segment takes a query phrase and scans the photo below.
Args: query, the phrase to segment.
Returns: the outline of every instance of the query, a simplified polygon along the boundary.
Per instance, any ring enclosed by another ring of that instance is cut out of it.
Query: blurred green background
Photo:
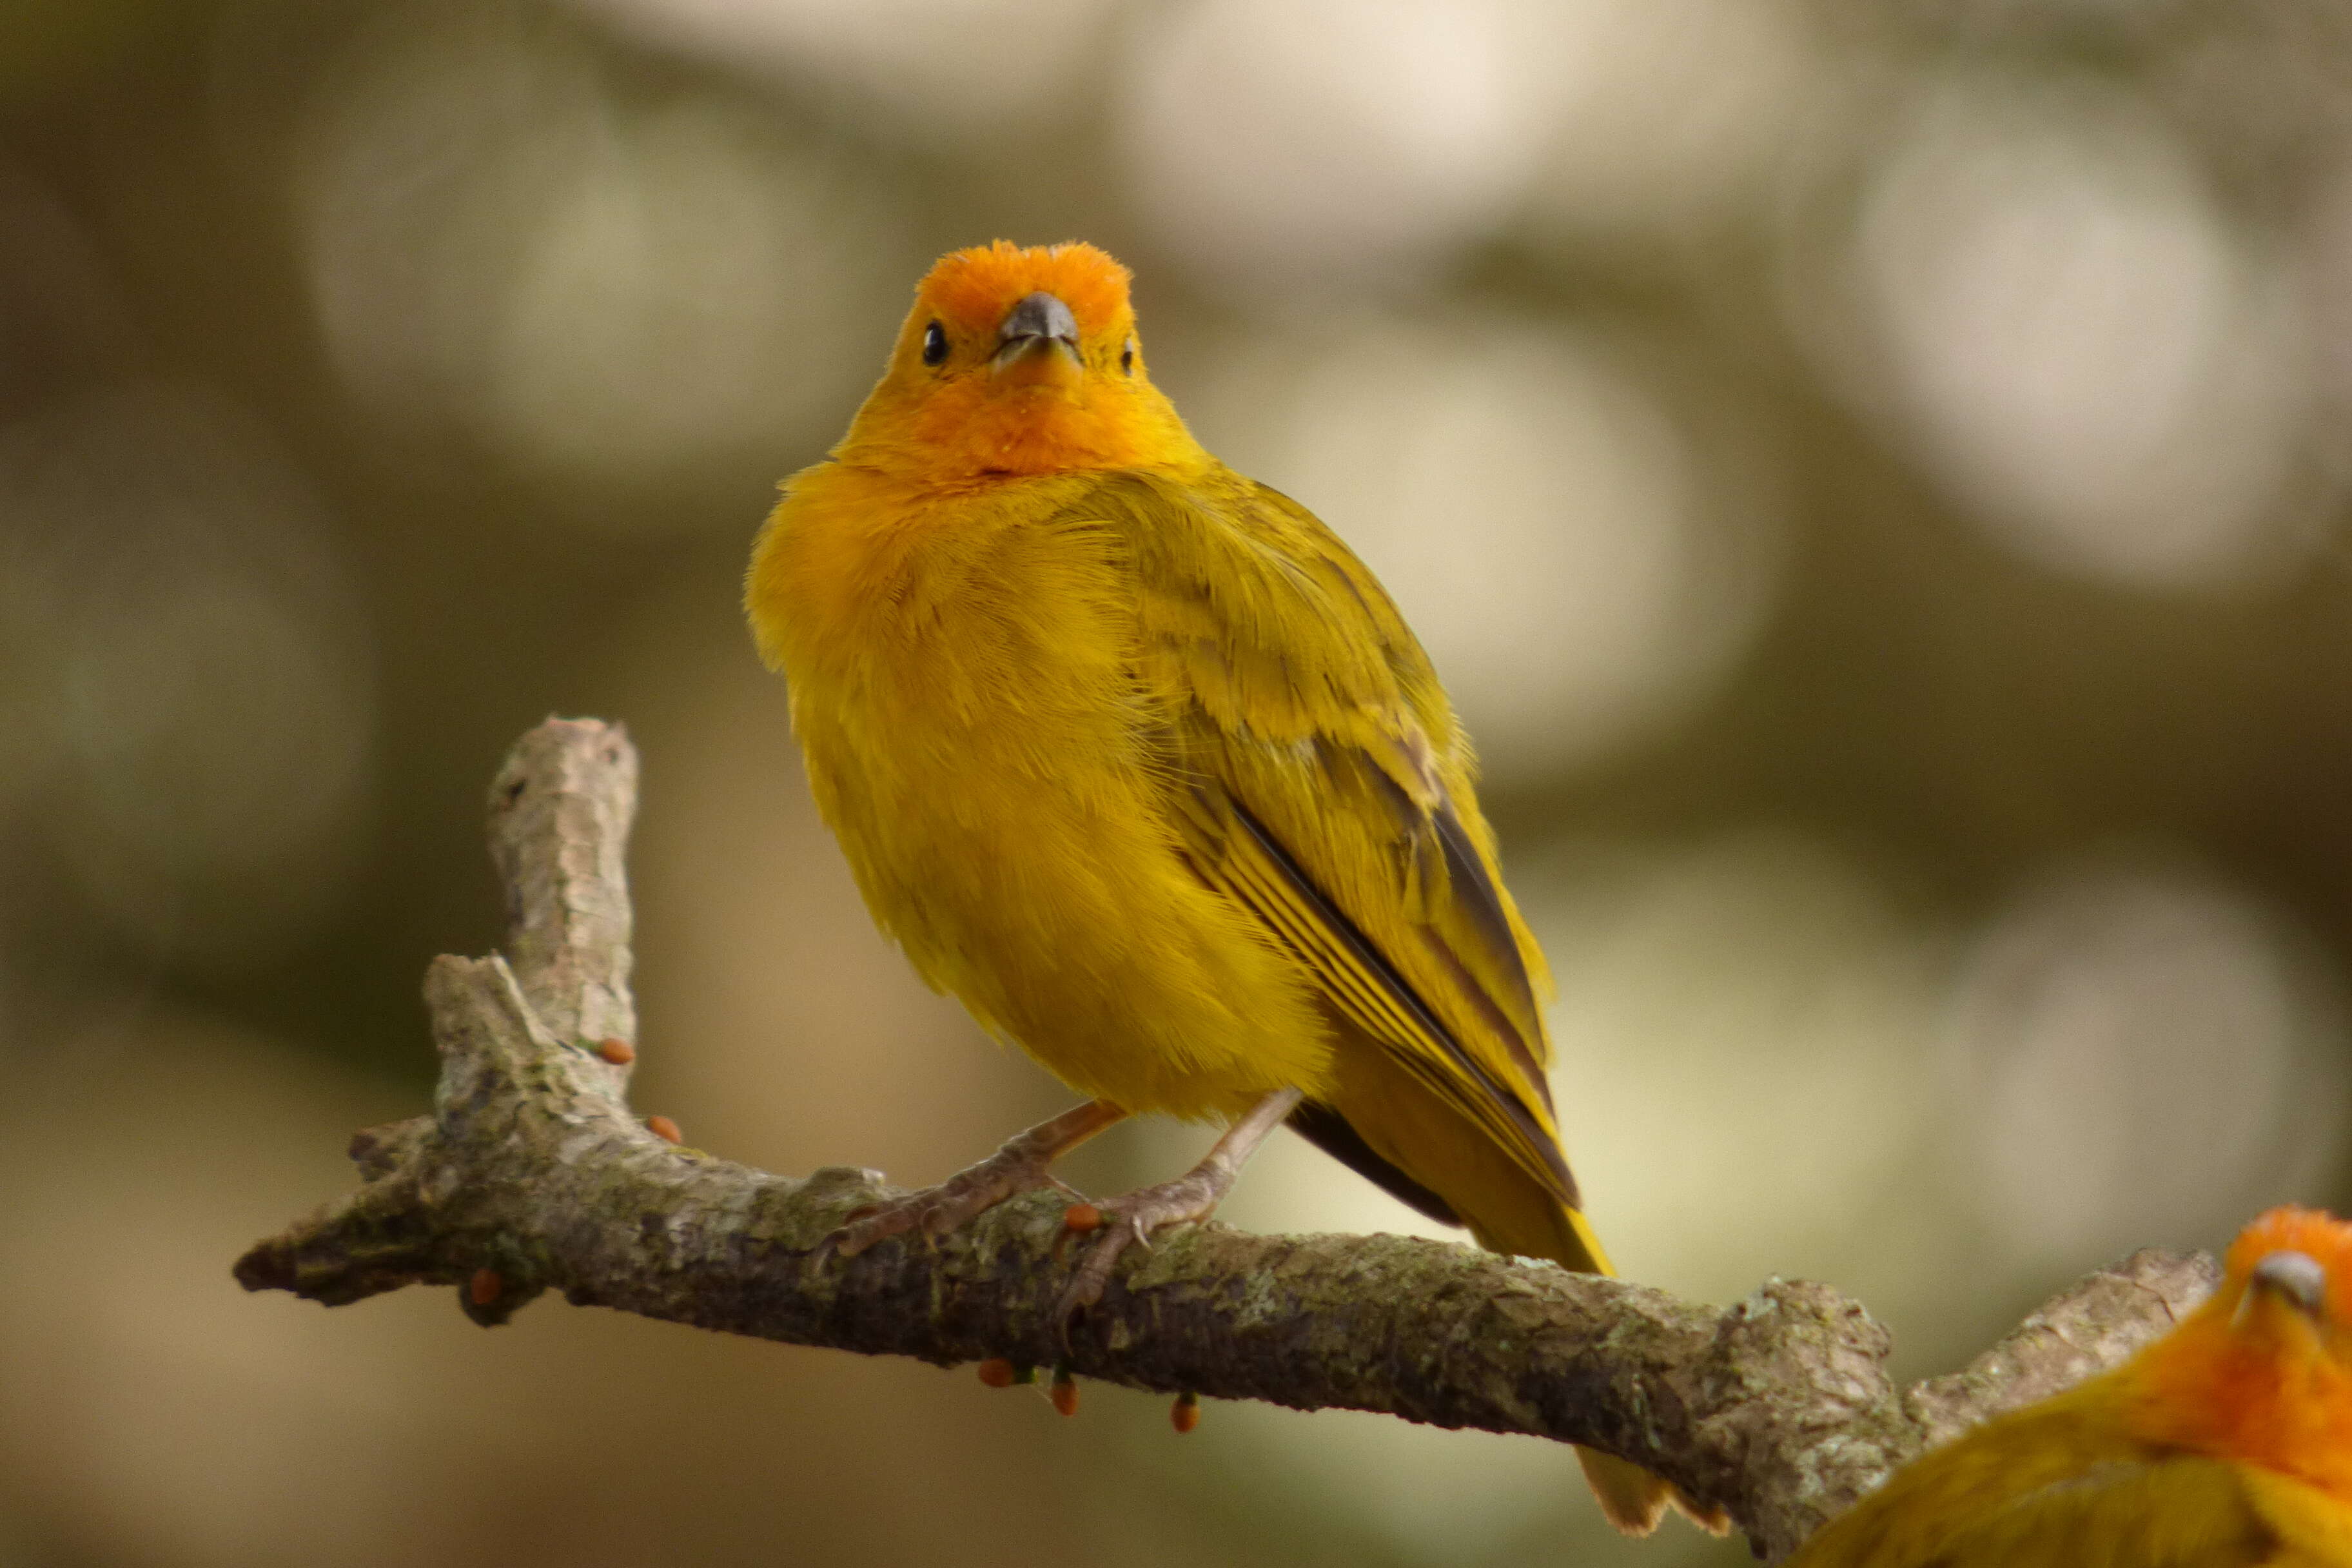
[[[348,1132],[421,1108],[431,1065],[415,988],[425,960],[499,938],[479,805],[507,742],[549,710],[625,720],[646,755],[636,875],[645,1037],[638,1098],[711,1151],[787,1172],[842,1161],[931,1181],[1066,1097],[920,988],[874,934],[804,795],[782,700],[739,626],[737,579],[773,484],[839,435],[930,257],[985,239],[1093,238],[1131,263],[1156,374],[1213,450],[1318,509],[1386,576],[1480,738],[1512,879],[1560,973],[1559,1098],[1597,1224],[1630,1275],[1723,1302],[1775,1271],[1836,1281],[1894,1325],[1905,1376],[1953,1367],[2061,1282],[2144,1243],[2214,1246],[2266,1203],[2347,1199],[2345,967],[2352,925],[2352,596],[2341,526],[2352,468],[2352,14],[2336,0],[15,0],[0,16],[0,1563],[14,1565],[804,1563],[1731,1563],[1744,1554],[1674,1524],[1645,1547],[1607,1538],[1557,1448],[1363,1417],[1217,1405],[1181,1441],[1158,1401],[1090,1386],[1077,1420],[957,1373],[743,1342],[550,1303],[487,1335],[423,1291],[335,1311],[235,1289],[230,1258],[348,1181]],[[1414,1228],[1412,1215],[1289,1141],[1262,1154],[1226,1215],[1250,1227]],[[1124,1129],[1073,1170],[1105,1189],[1180,1169],[1205,1132]]]

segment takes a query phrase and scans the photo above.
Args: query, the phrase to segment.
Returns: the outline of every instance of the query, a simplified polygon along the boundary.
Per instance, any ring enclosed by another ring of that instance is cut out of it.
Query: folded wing
[[[1115,531],[1136,565],[1138,699],[1156,715],[1171,817],[1197,874],[1251,911],[1314,978],[1334,1037],[1339,1084],[1328,1103],[1302,1107],[1297,1128],[1424,1213],[1468,1224],[1487,1244],[1605,1272],[1560,1152],[1545,1074],[1550,1054],[1538,1004],[1549,979],[1496,871],[1492,837],[1475,805],[1470,752],[1423,652],[1371,574],[1315,517],[1277,493],[1230,475],[1201,490],[1147,476],[1108,478],[1079,504],[1086,517]]]

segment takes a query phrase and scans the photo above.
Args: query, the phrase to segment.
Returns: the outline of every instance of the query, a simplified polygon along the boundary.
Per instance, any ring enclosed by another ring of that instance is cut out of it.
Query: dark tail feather
[[[1465,1223],[1445,1201],[1376,1152],[1338,1110],[1327,1105],[1307,1100],[1287,1118],[1288,1125],[1297,1133],[1418,1212],[1440,1223],[1458,1226]]]
[[[1683,1513],[1699,1527],[1719,1536],[1728,1531],[1730,1520],[1720,1510],[1704,1508],[1665,1479],[1616,1457],[1578,1446],[1576,1452],[1587,1479],[1609,1522],[1627,1535],[1648,1535],[1669,1508]],[[1288,1119],[1289,1125],[1303,1137],[1422,1214],[1446,1225],[1466,1224],[1449,1203],[1377,1152],[1335,1107],[1311,1101],[1302,1103]],[[1608,1274],[1608,1263],[1580,1212],[1561,1207],[1558,1238],[1543,1244],[1535,1237],[1505,1238],[1487,1234],[1484,1226],[1472,1226],[1480,1244],[1495,1250],[1552,1257],[1569,1266]]]

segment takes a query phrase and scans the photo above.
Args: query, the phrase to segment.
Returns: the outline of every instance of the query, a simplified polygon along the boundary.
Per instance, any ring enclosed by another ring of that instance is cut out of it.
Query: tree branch
[[[1436,1242],[1385,1236],[1260,1237],[1208,1225],[1175,1232],[1133,1259],[1062,1344],[1053,1316],[1070,1264],[1055,1254],[1065,1200],[1039,1193],[1004,1204],[931,1247],[894,1239],[848,1260],[819,1253],[820,1243],[852,1210],[888,1194],[878,1173],[835,1166],[795,1180],[670,1144],[630,1114],[625,1098],[635,1029],[624,849],[635,803],[635,753],[617,725],[550,720],[519,741],[491,789],[489,837],[509,900],[509,958],[435,959],[425,989],[443,1067],[433,1115],[360,1132],[351,1148],[365,1184],[248,1251],[235,1266],[240,1282],[339,1305],[415,1283],[453,1285],[475,1321],[499,1324],[540,1292],[718,1331],[950,1364],[997,1355],[1142,1389],[1385,1412],[1439,1426],[1532,1434],[1615,1451],[1726,1507],[1762,1556],[1779,1559],[1892,1468],[1976,1421],[2109,1366],[2168,1327],[2216,1282],[2210,1258],[2145,1250],[2064,1291],[1966,1370],[1898,1393],[1883,1372],[1890,1337],[1861,1307],[1826,1286],[1775,1279],[1727,1310],[1687,1304],[1655,1289]]]

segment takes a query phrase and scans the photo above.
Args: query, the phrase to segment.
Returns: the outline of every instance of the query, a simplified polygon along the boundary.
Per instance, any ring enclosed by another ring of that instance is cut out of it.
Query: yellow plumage
[[[2042,1403],[2000,1416],[1923,1457],[1817,1533],[1791,1560],[1791,1568],[2352,1568],[2352,1227],[2315,1211],[2280,1208],[2257,1218],[2232,1247],[2223,1286],[2173,1330],[2119,1367]]]
[[[2055,1405],[1994,1429],[1889,1500],[1897,1511],[1876,1512],[1835,1533],[1828,1531],[1792,1561],[1793,1568],[2344,1568],[2352,1563],[2352,1511],[2282,1476],[2219,1458],[2171,1452],[2126,1439],[2112,1428],[2105,1412],[2054,1401]]]
[[[1486,1246],[1607,1272],[1559,1146],[1548,1089],[1544,964],[1503,886],[1473,787],[1473,755],[1424,654],[1373,575],[1304,507],[1224,468],[1198,445],[1143,371],[1122,269],[1087,246],[1025,251],[1002,246],[948,257],[924,283],[887,370],[833,458],[793,478],[758,544],[746,596],[762,655],[785,675],[814,791],[873,913],[926,978],[1078,1090],[1121,1110],[1230,1121],[1284,1089],[1302,1093],[1292,1125],[1426,1212],[1467,1225]],[[1609,1460],[1598,1468],[1620,1522],[1645,1527],[1664,1492],[1653,1478]]]

